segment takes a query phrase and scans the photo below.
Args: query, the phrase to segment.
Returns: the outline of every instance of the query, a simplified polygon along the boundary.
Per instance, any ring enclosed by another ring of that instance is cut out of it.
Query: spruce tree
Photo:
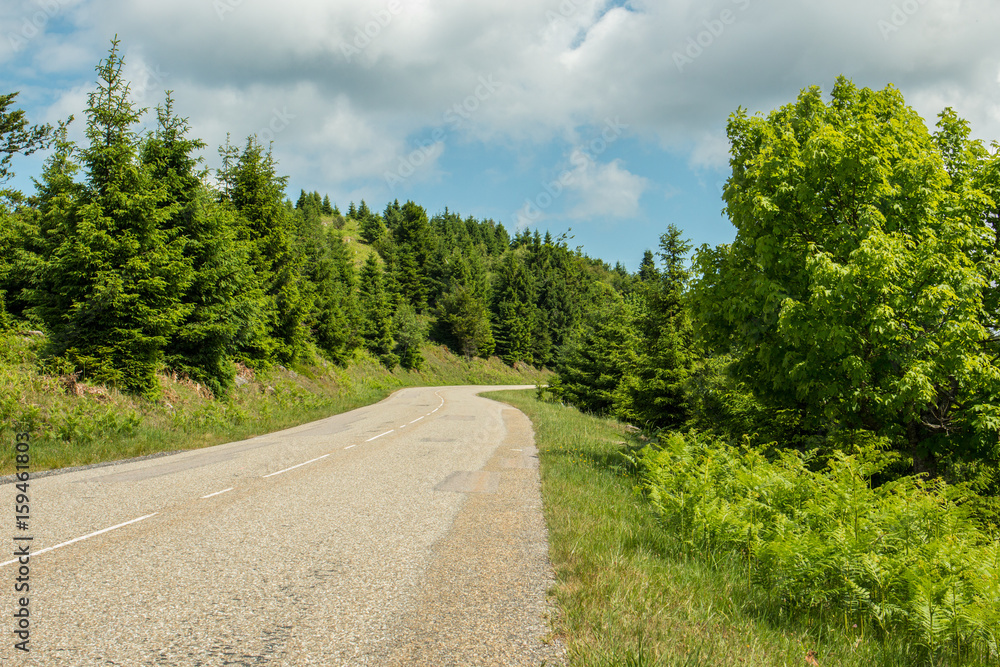
[[[273,357],[284,363],[292,362],[303,352],[308,334],[305,322],[310,306],[302,284],[301,261],[293,249],[294,229],[291,215],[284,205],[284,189],[287,179],[276,175],[276,164],[270,151],[265,151],[255,136],[251,136],[228,177],[231,182],[230,201],[239,214],[239,239],[250,242],[250,262],[263,286],[267,299],[268,332],[271,340],[246,351],[253,357],[264,360]]]
[[[689,414],[685,385],[695,362],[693,327],[685,299],[685,292],[690,275],[686,263],[691,246],[683,237],[680,229],[671,224],[661,237],[659,255],[663,264],[663,271],[656,270],[656,279],[643,283],[636,299],[642,304],[635,320],[640,337],[634,372],[623,378],[615,408],[619,418],[657,428],[680,428]]]
[[[107,59],[98,64],[98,89],[88,96],[87,147],[81,152],[86,171],[86,185],[77,201],[67,203],[69,210],[58,210],[48,201],[51,218],[46,224],[58,227],[37,284],[38,311],[49,329],[51,352],[67,357],[87,377],[151,397],[158,395],[157,372],[162,365],[164,348],[190,310],[181,300],[193,273],[184,256],[186,240],[168,225],[178,206],[172,202],[165,185],[157,181],[138,157],[139,142],[135,129],[142,113],[129,98],[128,85],[122,75],[123,61],[115,38]]]
[[[177,205],[168,224],[187,239],[184,255],[191,263],[195,275],[182,300],[192,308],[164,349],[167,365],[206,385],[217,395],[225,395],[233,385],[235,369],[232,363],[240,348],[256,337],[263,337],[263,291],[248,263],[247,243],[237,241],[235,217],[232,211],[216,203],[203,184],[194,152],[204,146],[204,142],[188,138],[189,121],[174,114],[172,97],[168,91],[165,104],[157,108],[157,128],[142,145],[142,160],[156,180],[167,185],[170,199]]]
[[[519,361],[532,363],[532,334],[535,328],[536,317],[534,281],[517,252],[511,249],[502,257],[495,278],[493,313],[495,325],[496,352],[505,363],[512,365]]]
[[[361,271],[360,280],[360,293],[363,316],[363,336],[367,349],[378,358],[388,368],[394,368],[399,362],[399,358],[393,352],[395,345],[392,326],[393,320],[393,311],[389,295],[386,290],[382,267],[379,264],[375,253],[370,253]]]

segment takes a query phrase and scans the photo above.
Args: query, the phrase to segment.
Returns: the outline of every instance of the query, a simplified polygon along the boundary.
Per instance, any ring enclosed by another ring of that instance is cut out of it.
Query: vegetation
[[[803,593],[808,587],[807,572],[830,575],[811,589],[827,600],[848,587],[837,575],[858,576],[872,561],[851,562],[842,572],[835,569],[841,562],[827,558],[849,539],[832,544],[795,542],[782,550],[789,558],[804,557],[782,582],[780,593],[766,586],[762,554],[749,572],[744,543],[734,547],[707,539],[704,531],[691,529],[685,519],[696,525],[703,507],[696,493],[706,490],[716,505],[719,493],[710,484],[721,479],[727,496],[738,494],[749,473],[732,482],[720,470],[703,482],[696,470],[681,470],[682,484],[692,492],[683,496],[685,512],[679,512],[665,493],[655,508],[635,488],[649,482],[646,463],[637,468],[628,459],[672,456],[678,441],[669,440],[663,453],[639,453],[654,442],[614,418],[600,418],[554,402],[537,400],[530,392],[493,392],[485,396],[513,404],[532,418],[541,464],[543,504],[549,531],[550,555],[558,580],[552,592],[559,609],[554,621],[554,635],[566,643],[570,665],[608,667],[614,665],[698,667],[736,666],[759,667],[837,665],[842,667],[994,664],[996,658],[963,644],[964,659],[940,650],[953,628],[944,622],[934,629],[938,650],[931,659],[918,634],[885,632],[849,613],[845,625],[844,606],[790,608],[781,598],[798,582]],[[863,501],[864,494],[839,500],[826,511],[830,488],[818,495],[814,512],[845,512],[845,501]],[[921,500],[912,508],[911,523],[917,524],[925,510],[939,517],[944,509]],[[688,447],[706,456],[728,450],[726,446],[703,439]],[[749,501],[762,515],[775,488],[772,483]],[[989,577],[995,561],[976,563],[976,576]],[[937,546],[943,564],[949,529],[942,528]],[[834,522],[829,532],[848,532],[854,523]],[[868,507],[859,525],[868,531],[867,517],[879,512]],[[729,450],[727,462],[742,457],[738,450]],[[682,458],[662,474],[682,469]],[[926,577],[936,587],[950,584]],[[796,481],[800,489],[813,481]],[[906,580],[892,581],[902,589]]]
[[[0,328],[43,332],[42,360],[87,381],[151,400],[162,400],[160,374],[178,374],[206,387],[221,400],[230,395],[240,366],[263,372],[276,365],[332,363],[345,368],[367,351],[389,369],[419,370],[425,362],[422,350],[427,342],[444,343],[470,360],[498,354],[508,365],[552,363],[575,331],[590,295],[613,277],[608,267],[546,234],[520,232],[512,239],[500,223],[443,212],[430,218],[416,202],[390,202],[381,214],[351,201],[345,217],[326,195],[301,192],[294,206],[285,196],[286,183],[269,149],[251,135],[241,147],[228,141],[219,149],[220,163],[213,176],[194,155],[205,144],[189,136],[188,120],[178,115],[171,92],[156,110],[156,129],[142,136],[137,128],[145,112],[132,101],[117,38],[97,70],[98,82],[86,109],[86,147],[68,140],[67,121],[58,128],[29,126],[20,110],[8,110],[15,95],[0,98],[0,182],[12,175],[11,157],[55,144],[32,196],[5,191],[0,214]]]
[[[223,398],[215,397],[208,387],[174,372],[156,376],[161,400],[155,401],[83,380],[68,367],[43,357],[44,337],[10,332],[0,335],[0,438],[11,439],[11,426],[18,423],[32,432],[32,470],[38,471],[214,445],[274,431],[378,402],[400,387],[472,384],[543,384],[550,373],[530,368],[512,369],[495,358],[467,360],[438,345],[424,344],[421,350],[425,360],[421,370],[387,369],[368,353],[361,353],[346,369],[318,359],[315,364],[297,364],[289,368],[276,365],[261,371],[240,365],[234,388]],[[0,475],[13,473],[14,460],[7,456],[0,464]]]
[[[214,177],[193,155],[204,144],[190,136],[170,94],[156,111],[156,130],[141,136],[115,40],[88,101],[85,147],[68,140],[67,126],[29,126],[10,95],[0,96],[0,186],[12,175],[12,156],[52,147],[34,194],[0,191],[0,320],[4,381],[0,418],[25,420],[43,432],[55,465],[107,456],[89,448],[96,435],[136,452],[168,448],[200,429],[224,438],[349,406],[403,383],[492,376],[521,380],[527,364],[556,370],[545,396],[553,405],[531,407],[543,422],[558,414],[585,430],[595,423],[553,404],[567,404],[644,429],[648,447],[621,458],[646,500],[628,499],[609,462],[616,450],[582,437],[586,466],[549,457],[548,478],[585,496],[565,513],[602,527],[565,539],[623,544],[617,552],[563,569],[565,576],[600,579],[593,568],[637,568],[644,587],[657,591],[662,557],[705,571],[707,589],[737,594],[723,621],[690,613],[726,635],[649,653],[665,660],[685,660],[739,662],[731,638],[762,632],[761,653],[882,664],[971,664],[998,659],[1000,475],[1000,149],[972,139],[968,124],[947,108],[932,132],[892,86],[874,92],[838,78],[828,99],[815,87],[766,116],[735,111],[728,123],[732,172],[722,196],[737,236],[732,244],[692,250],[678,226],[667,225],[657,252],[647,250],[635,275],[568,248],[565,237],[508,231],[495,221],[464,218],[448,210],[432,216],[414,202],[389,202],[380,214],[363,201],[342,211],[326,196],[302,191],[293,206],[270,150],[251,135],[241,147],[226,141]],[[581,639],[580,662],[614,660],[624,645]],[[628,508],[629,523],[617,529],[591,498]],[[602,600],[569,626],[589,633]],[[174,413],[172,405],[193,391],[199,407]],[[261,399],[248,399],[249,376],[266,383]],[[623,618],[644,633],[660,627],[627,614]],[[652,599],[608,588],[631,605]],[[377,389],[352,390],[356,372]],[[74,397],[51,397],[60,385],[72,389]],[[633,664],[646,659],[636,643]],[[32,378],[17,389],[16,374]]]

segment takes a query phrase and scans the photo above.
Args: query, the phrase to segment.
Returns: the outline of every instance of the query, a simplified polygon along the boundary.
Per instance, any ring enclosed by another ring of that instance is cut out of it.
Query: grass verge
[[[636,492],[637,479],[623,464],[622,451],[640,446],[639,437],[615,420],[595,418],[570,407],[538,401],[531,392],[504,392],[487,394],[523,410],[533,422],[541,463],[542,492],[550,543],[550,555],[558,580],[553,593],[560,611],[555,630],[566,641],[570,664],[588,667],[617,665],[716,666],[832,666],[954,664],[946,662],[928,663],[916,647],[877,640],[826,619],[803,614],[790,615],[767,602],[767,596],[747,582],[747,569],[740,555],[698,551],[663,527],[645,498]]]
[[[345,369],[321,361],[288,369],[277,367],[259,374],[243,367],[238,377],[238,387],[228,398],[216,400],[204,387],[178,376],[160,376],[163,400],[153,402],[51,373],[39,366],[38,351],[43,342],[40,337],[0,334],[0,442],[12,442],[15,423],[32,433],[32,472],[215,445],[278,430],[378,402],[400,387],[469,384],[531,384],[547,382],[548,373],[528,367],[510,368],[497,359],[468,361],[437,345],[423,348],[426,363],[421,371],[387,370],[371,357],[363,355]],[[13,456],[0,460],[0,476],[13,473]]]

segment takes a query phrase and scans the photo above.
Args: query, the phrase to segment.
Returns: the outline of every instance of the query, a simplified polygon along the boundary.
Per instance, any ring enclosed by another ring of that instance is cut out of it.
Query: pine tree
[[[640,338],[634,372],[624,377],[615,408],[619,417],[625,420],[661,428],[680,428],[689,415],[685,385],[695,363],[693,328],[684,297],[690,274],[685,264],[692,246],[682,236],[681,230],[672,224],[660,238],[660,254],[664,270],[656,272],[657,280],[643,283],[639,299],[642,305],[636,317]]]
[[[601,414],[608,414],[619,399],[619,388],[623,378],[634,372],[636,360],[635,350],[638,343],[637,333],[634,326],[634,318],[631,306],[609,287],[602,284],[598,299],[589,314],[588,323],[579,339],[557,370],[557,378],[553,385],[553,390],[565,400],[585,411]]]
[[[486,276],[480,262],[477,273],[472,268],[472,263],[479,259],[478,254],[470,248],[464,252],[454,251],[448,262],[453,267],[448,290],[438,302],[437,315],[439,322],[443,325],[445,342],[469,359],[475,356],[488,357],[495,351],[495,342],[489,317]]]
[[[519,361],[532,363],[532,334],[535,328],[536,316],[534,282],[516,251],[511,250],[502,257],[495,279],[493,312],[495,325],[494,330],[497,354],[506,364],[513,365]]]
[[[638,277],[641,282],[648,283],[656,281],[659,277],[659,273],[655,263],[654,254],[651,250],[647,249],[644,253],[638,272]]]
[[[391,369],[399,363],[399,359],[393,352],[395,345],[392,328],[393,312],[388,293],[385,288],[383,271],[374,252],[368,256],[362,269],[360,279],[360,294],[363,313],[363,335],[367,349],[379,358],[384,365]]]
[[[134,129],[143,113],[129,99],[128,86],[122,75],[123,62],[115,39],[107,59],[98,65],[98,89],[89,95],[87,137],[90,143],[81,153],[87,170],[87,184],[78,202],[72,202],[68,211],[48,209],[57,218],[46,223],[61,226],[41,274],[37,294],[40,313],[49,329],[52,351],[71,360],[87,377],[152,397],[158,394],[157,372],[162,364],[164,347],[190,310],[181,299],[191,279],[191,267],[184,257],[185,239],[168,227],[176,208],[165,186],[156,180],[138,157],[139,142]]]
[[[303,352],[308,334],[305,322],[310,305],[302,289],[301,261],[294,251],[292,219],[284,204],[284,188],[287,178],[276,176],[276,165],[270,151],[266,152],[255,136],[251,136],[231,172],[232,187],[230,199],[239,215],[239,239],[251,242],[250,262],[262,284],[269,301],[267,305],[268,331],[271,341],[247,350],[251,357],[263,360],[273,357],[284,363],[290,363]]]
[[[232,363],[240,348],[254,338],[263,336],[263,291],[248,263],[247,243],[236,240],[235,216],[231,211],[213,201],[196,170],[199,162],[193,153],[205,143],[186,137],[189,130],[187,119],[176,116],[173,110],[173,100],[169,91],[164,105],[157,108],[157,128],[142,145],[142,160],[155,180],[167,186],[169,197],[177,206],[168,224],[186,239],[185,256],[191,263],[195,275],[182,300],[192,308],[164,350],[167,365],[206,385],[217,395],[224,395],[232,388],[235,370]]]

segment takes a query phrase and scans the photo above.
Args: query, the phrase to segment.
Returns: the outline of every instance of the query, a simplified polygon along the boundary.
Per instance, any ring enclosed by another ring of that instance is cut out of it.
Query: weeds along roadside
[[[816,578],[816,605],[790,604],[788,598],[793,572],[768,571],[771,579],[764,579],[759,559],[749,568],[746,547],[694,539],[661,494],[657,507],[648,461],[640,461],[643,443],[621,423],[582,414],[573,408],[536,400],[531,391],[488,394],[522,409],[533,421],[541,462],[543,498],[550,539],[550,554],[559,581],[552,592],[560,609],[554,631],[565,639],[572,665],[996,665],[990,646],[950,642],[946,624],[936,625],[934,645],[922,638],[919,629],[897,625],[883,631],[849,611],[847,619],[828,578]],[[830,552],[804,540],[796,546],[805,551],[788,562],[819,570]],[[701,469],[679,458],[674,468],[688,467],[680,477],[694,480]],[[917,501],[923,491],[910,489],[909,503],[916,513],[920,504],[937,502],[931,497]],[[689,514],[698,515],[695,490],[689,486]],[[981,562],[972,565],[984,577],[997,564]],[[966,531],[960,516],[951,519],[959,533]],[[801,472],[792,466],[792,475],[801,487]],[[996,609],[997,589],[987,589]],[[817,504],[825,506],[828,498],[818,496]],[[938,545],[942,550],[949,541],[943,536]],[[670,451],[669,441],[660,451]],[[800,585],[811,580],[802,575]]]
[[[467,361],[440,346],[424,346],[425,364],[421,371],[387,370],[373,358],[363,354],[344,369],[322,361],[287,369],[277,367],[259,374],[242,367],[235,389],[229,397],[216,399],[205,387],[175,375],[160,377],[164,400],[153,402],[63,376],[47,373],[38,365],[42,337],[0,333],[0,437],[9,439],[14,423],[31,430],[34,471],[90,464],[164,452],[198,448],[247,438],[333,415],[377,402],[397,389],[407,386],[469,384],[533,384],[546,381],[548,373],[527,367],[511,368],[496,359]],[[0,475],[11,474],[14,464],[5,458],[0,465]]]

